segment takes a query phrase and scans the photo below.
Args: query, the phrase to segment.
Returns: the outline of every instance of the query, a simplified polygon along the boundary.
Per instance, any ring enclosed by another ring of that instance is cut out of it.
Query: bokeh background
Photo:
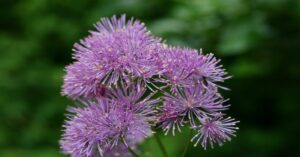
[[[73,44],[88,34],[88,30],[93,29],[93,24],[102,17],[126,13],[129,17],[133,16],[145,22],[154,35],[163,37],[169,44],[201,48],[206,52],[213,52],[217,57],[222,59],[222,63],[233,77],[222,85],[233,89],[229,91],[223,91],[224,95],[231,99],[232,106],[228,113],[241,121],[237,137],[223,146],[205,151],[200,147],[188,149],[187,157],[277,157],[293,157],[300,156],[300,125],[299,121],[300,107],[300,51],[300,1],[294,0],[147,0],[111,0],[107,1],[93,0],[0,0],[0,157],[62,157],[59,151],[58,140],[60,138],[66,105],[72,105],[71,101],[60,95],[64,72],[64,66],[70,63]],[[161,135],[171,157],[179,157],[188,139],[187,131],[175,137]],[[143,156],[162,157],[153,139],[148,139],[140,148],[146,152]]]

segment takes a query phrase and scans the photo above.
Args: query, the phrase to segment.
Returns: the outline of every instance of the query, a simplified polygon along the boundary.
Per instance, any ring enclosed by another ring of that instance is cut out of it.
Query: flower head
[[[202,123],[198,128],[197,126],[198,132],[194,137],[193,137],[191,141],[196,141],[194,146],[198,146],[197,145],[201,140],[201,144],[204,149],[206,149],[208,144],[213,148],[213,144],[216,143],[220,145],[221,146],[224,142],[229,141],[230,141],[232,136],[235,136],[235,132],[239,128],[235,125],[239,122],[229,117],[228,118],[224,118],[221,116],[217,116],[212,118],[207,117],[202,119],[201,122]]]
[[[195,85],[190,87],[183,88],[179,88],[172,94],[168,94],[166,93],[163,99],[165,100],[164,102],[161,116],[160,121],[162,124],[163,129],[167,132],[172,128],[173,130],[173,135],[176,128],[180,131],[180,126],[186,121],[183,119],[187,119],[192,126],[197,126],[197,120],[207,116],[227,109],[229,105],[224,105],[225,100],[221,97],[219,95],[215,89],[211,89],[204,87],[200,84]]]
[[[111,99],[117,100],[121,103],[119,105],[129,109],[137,113],[141,114],[146,115],[149,121],[153,121],[157,120],[155,115],[157,111],[156,112],[157,105],[161,100],[158,98],[151,98],[156,94],[155,92],[149,93],[147,93],[147,89],[145,83],[144,83],[140,81],[136,83],[129,83],[129,84],[122,82],[121,85],[117,86],[118,88],[111,89],[110,93],[108,97]]]
[[[158,117],[158,123],[160,123],[160,126],[158,127],[162,128],[166,135],[168,134],[170,130],[172,130],[172,134],[175,135],[175,130],[178,129],[178,131],[181,131],[180,127],[184,126],[184,119],[185,115],[183,114],[182,114],[181,110],[178,110],[177,106],[176,106],[172,103],[169,101],[165,102],[164,102],[162,110]]]
[[[106,151],[111,149],[123,142],[129,145],[133,144],[133,145],[141,141],[152,134],[151,127],[145,114],[134,112],[134,110],[127,108],[119,104],[123,103],[113,100],[99,100],[96,102],[89,102],[85,107],[81,108],[71,108],[70,111],[72,114],[66,122],[64,126],[65,130],[62,138],[60,143],[62,149],[66,154],[70,154],[75,157],[79,157],[84,156],[91,157],[103,155]]]
[[[160,81],[168,83],[172,85],[184,87],[186,86],[190,86],[196,83],[203,83],[211,85],[214,85],[214,82],[222,82],[228,78],[226,73],[222,66],[217,64],[221,61],[217,59],[211,54],[204,55],[203,53],[193,49],[183,48],[169,47],[165,47],[160,54],[160,60],[162,71],[164,72],[163,75],[165,79],[161,79]]]
[[[63,89],[63,93],[74,99],[81,97],[90,97],[97,93],[96,89],[103,84],[108,85],[117,84],[118,80],[123,79],[128,80],[136,78],[146,81],[155,75],[161,74],[157,61],[158,50],[161,46],[160,39],[153,37],[147,30],[141,22],[132,19],[126,22],[125,14],[119,20],[115,16],[110,19],[104,18],[98,23],[96,25],[96,31],[91,31],[91,34],[79,43],[74,45],[74,52],[75,50],[74,59],[77,61],[66,69],[67,75],[66,73]]]

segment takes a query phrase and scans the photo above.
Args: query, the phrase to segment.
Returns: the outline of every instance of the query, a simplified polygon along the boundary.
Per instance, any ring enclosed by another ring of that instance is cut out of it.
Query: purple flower
[[[86,103],[86,106],[82,108],[79,107],[75,108],[70,108],[71,115],[69,115],[69,120],[66,121],[64,127],[65,128],[63,136],[60,142],[63,153],[70,154],[74,157],[80,157],[84,156],[89,157],[93,157],[102,155],[108,150],[112,149],[119,144],[123,142],[127,145],[134,145],[140,142],[145,138],[152,135],[151,126],[148,122],[148,119],[143,111],[134,110],[134,109],[127,108],[121,105],[124,102],[117,102],[119,101],[104,99],[106,100],[99,100],[96,102],[92,102]]]
[[[160,65],[164,72],[163,75],[165,79],[160,79],[161,82],[165,82],[177,86],[190,86],[196,83],[203,83],[214,86],[214,82],[222,82],[228,78],[226,73],[222,66],[217,64],[221,61],[218,60],[211,54],[204,55],[203,53],[193,49],[183,48],[170,47],[166,47],[160,54]]]
[[[166,135],[168,134],[170,130],[172,130],[172,134],[175,135],[175,131],[177,128],[180,133],[181,131],[180,127],[184,126],[184,116],[181,112],[181,110],[178,110],[177,106],[170,102],[164,102],[162,110],[158,117],[158,122],[160,123],[159,127],[162,128]]]
[[[206,117],[201,120],[201,124],[198,128],[198,133],[190,140],[193,141],[191,142],[196,141],[194,146],[198,146],[197,145],[201,140],[201,144],[204,149],[206,149],[208,144],[213,148],[213,144],[216,143],[220,145],[221,146],[224,142],[229,141],[230,141],[232,136],[235,136],[235,132],[239,128],[235,125],[239,122],[229,117],[224,119],[222,116],[217,116],[213,118]]]
[[[171,128],[173,133],[177,127],[180,132],[180,127],[184,123],[184,119],[187,118],[192,127],[197,125],[196,119],[197,120],[207,116],[227,109],[229,105],[224,105],[225,100],[221,97],[219,95],[215,89],[208,89],[207,87],[203,87],[202,84],[197,84],[190,87],[182,88],[176,88],[177,90],[172,94],[165,93],[165,96],[163,97],[164,101],[161,117],[159,122],[163,124],[161,126],[167,134]]]
[[[132,19],[126,22],[125,14],[119,20],[115,16],[110,19],[104,18],[100,22],[96,24],[96,31],[91,31],[90,35],[73,46],[75,51],[74,58],[76,62],[67,67],[63,89],[63,93],[74,99],[81,97],[86,98],[93,97],[98,94],[98,88],[104,85],[108,86],[117,84],[118,80],[123,79],[130,81],[136,78],[147,82],[152,76],[161,74],[159,67],[157,58],[160,47],[161,49],[160,39],[153,37],[144,26],[144,24]]]
[[[158,98],[151,98],[156,94],[155,92],[149,93],[147,92],[145,83],[140,82],[136,82],[138,83],[129,83],[128,85],[125,83],[121,83],[121,85],[116,88],[111,90],[109,96],[107,96],[111,99],[116,100],[121,103],[119,103],[119,105],[131,110],[134,112],[144,115],[147,117],[148,121],[153,121],[153,123],[156,119],[155,113],[156,115],[157,111],[157,105],[162,101]]]

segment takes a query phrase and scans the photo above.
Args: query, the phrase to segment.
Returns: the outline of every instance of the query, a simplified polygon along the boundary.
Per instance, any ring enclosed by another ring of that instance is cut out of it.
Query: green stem
[[[185,157],[186,154],[191,142],[190,141],[190,140],[188,140],[184,150],[181,156],[181,157]],[[189,134],[189,138],[187,139],[191,139],[190,138],[192,135],[192,128]]]
[[[131,147],[126,144],[125,143],[124,139],[123,138],[122,142],[124,145],[128,150],[134,157],[139,157],[139,155],[131,148],[129,148]]]
[[[157,133],[155,134],[154,135],[154,136],[162,152],[165,157],[169,157],[167,152],[160,139]]]

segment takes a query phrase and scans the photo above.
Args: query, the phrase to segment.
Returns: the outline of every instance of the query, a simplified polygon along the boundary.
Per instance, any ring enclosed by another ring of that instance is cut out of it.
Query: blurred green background
[[[71,62],[72,45],[80,39],[88,34],[88,30],[93,29],[93,24],[102,17],[126,13],[129,17],[133,16],[145,22],[149,29],[156,35],[163,37],[169,44],[202,48],[206,52],[214,52],[217,57],[222,59],[222,64],[234,77],[222,85],[233,89],[229,92],[224,92],[225,96],[231,98],[232,107],[228,113],[241,121],[237,137],[223,146],[205,151],[200,147],[188,149],[187,157],[276,157],[293,157],[300,156],[300,146],[299,142],[300,126],[299,120],[300,98],[299,90],[300,84],[300,1],[296,0],[148,0],[112,0],[106,1],[92,0],[0,0],[0,7],[0,157],[61,157],[58,144],[62,128],[66,106],[73,104],[67,98],[60,96],[64,66]],[[162,136],[164,144],[166,145],[171,157],[176,157],[180,155],[188,138],[187,132],[183,133],[177,136]],[[153,140],[149,139],[141,147],[144,151],[145,157],[152,153],[154,157],[160,157],[161,154]]]

